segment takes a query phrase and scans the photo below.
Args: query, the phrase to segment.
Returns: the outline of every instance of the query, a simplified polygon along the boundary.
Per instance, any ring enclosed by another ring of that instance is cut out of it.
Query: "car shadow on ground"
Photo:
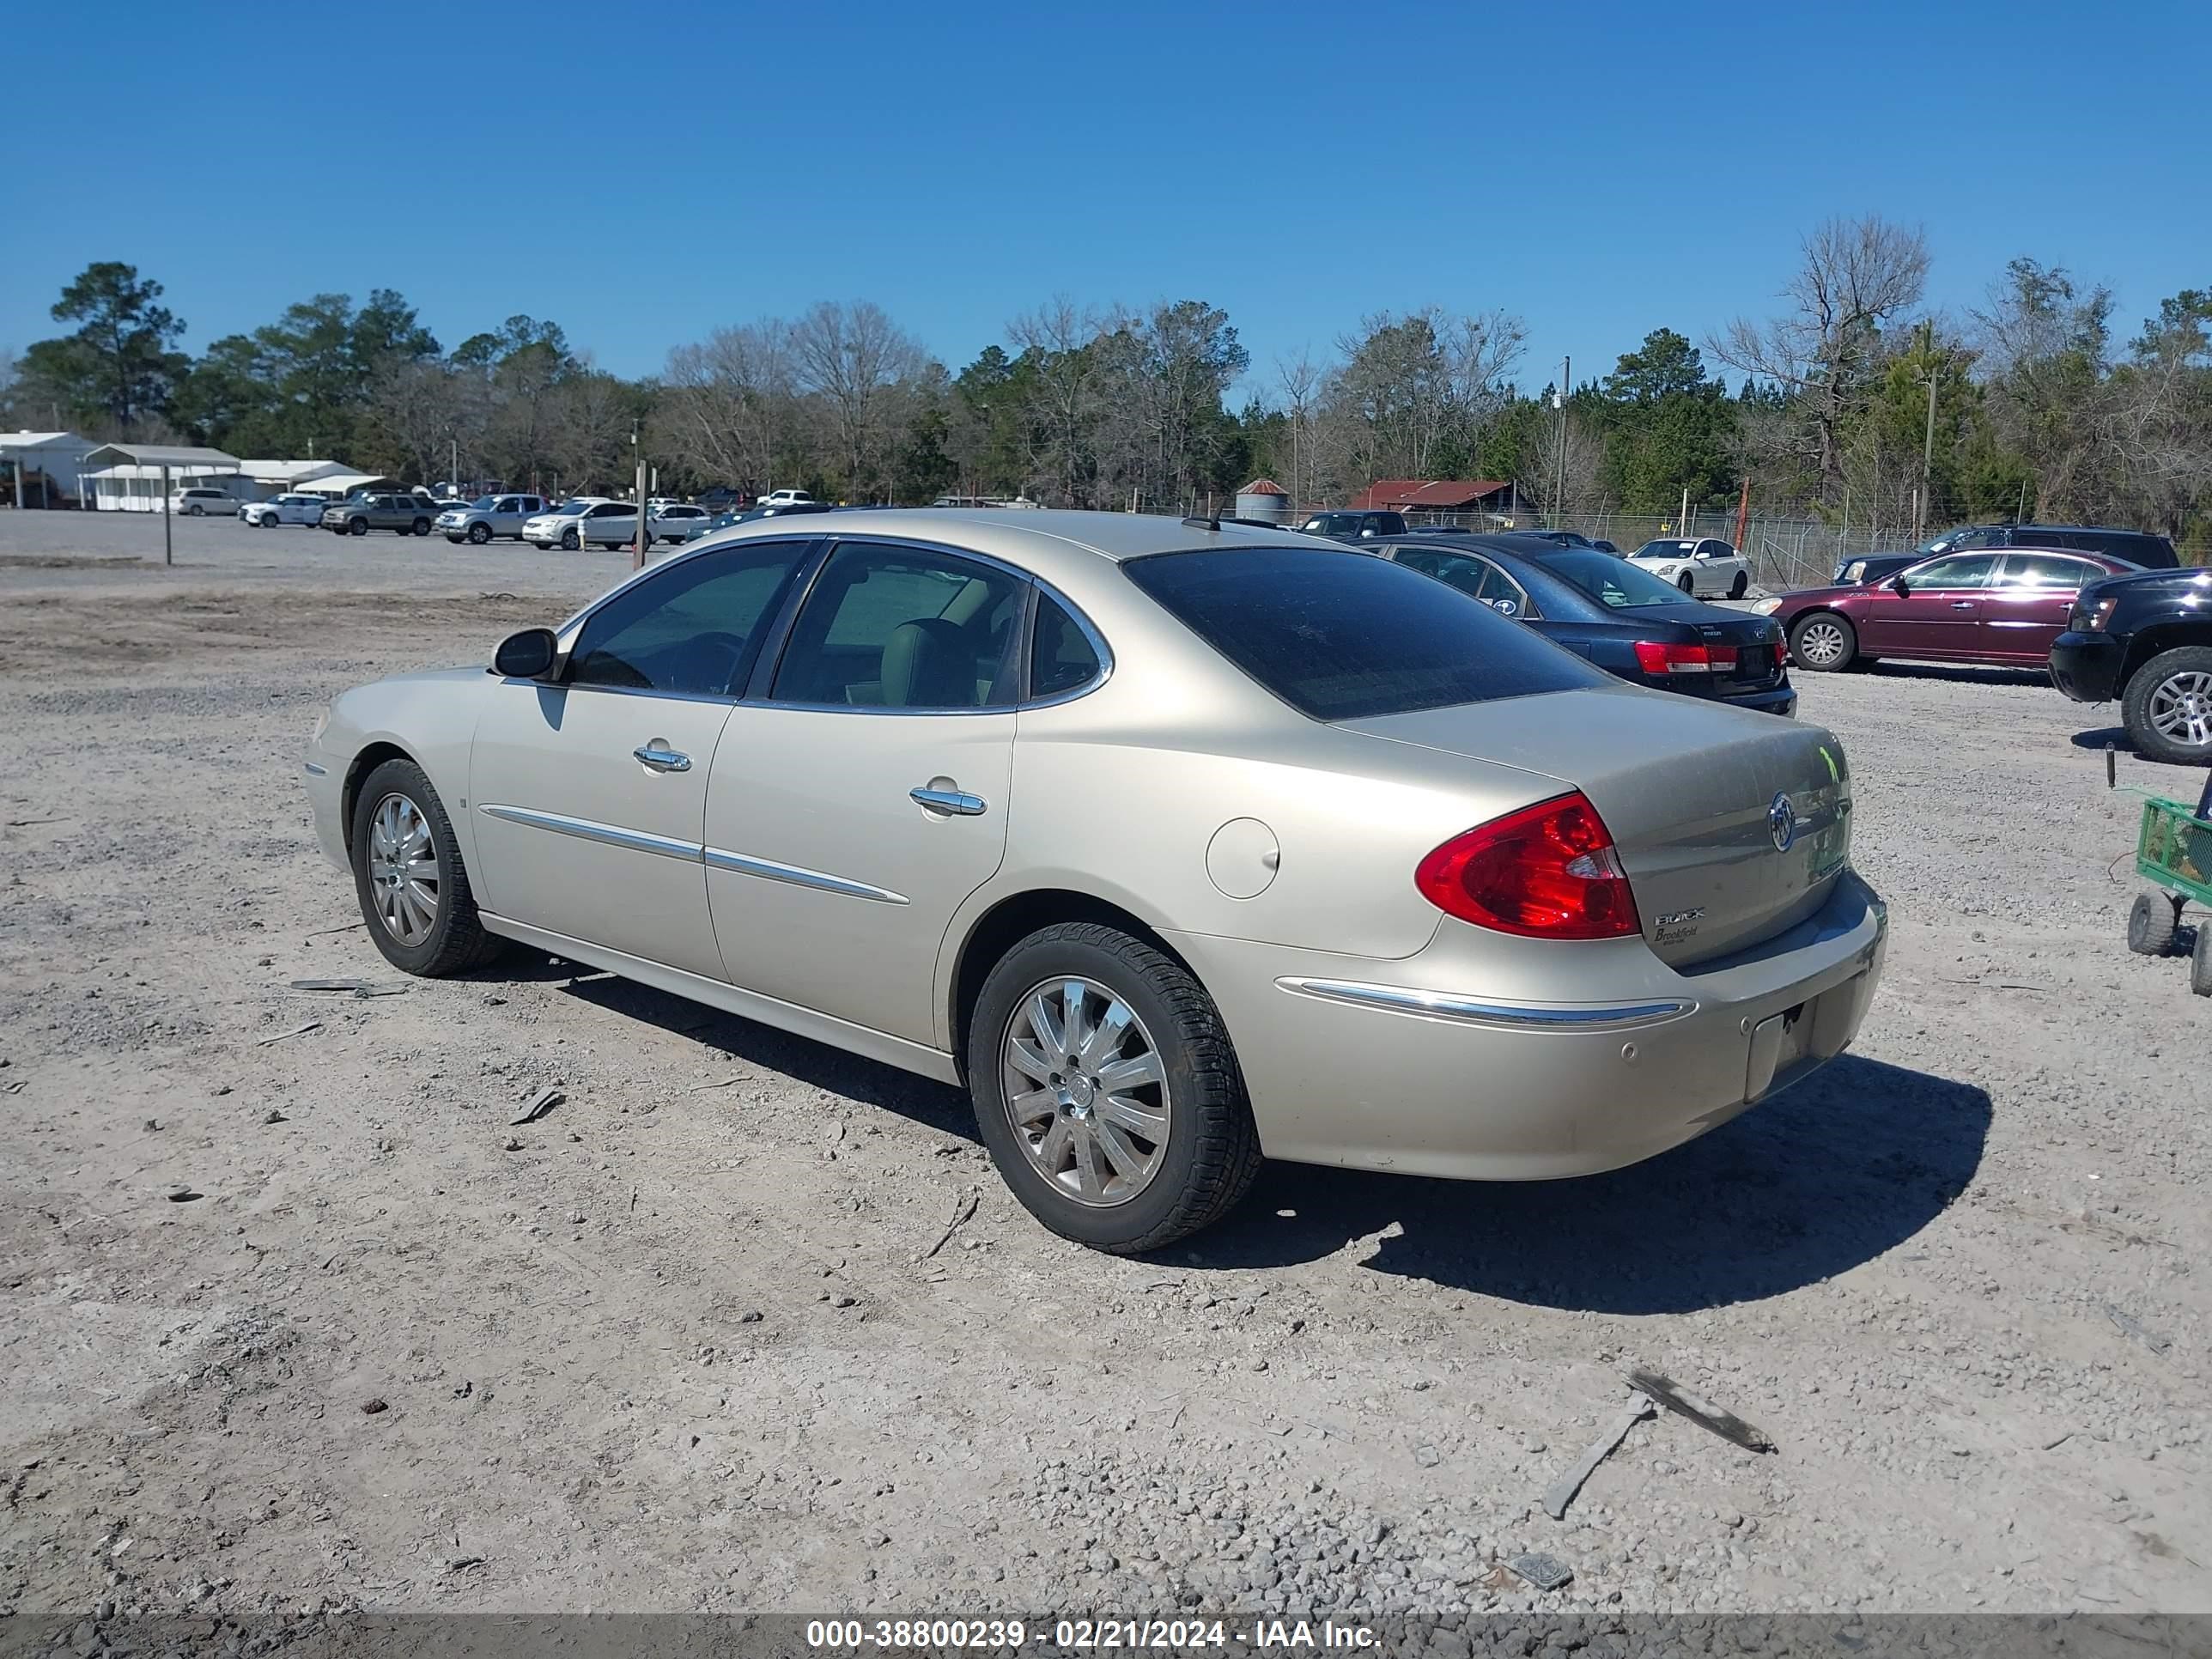
[[[1371,1238],[1367,1268],[1535,1306],[1626,1314],[1681,1312],[1782,1294],[1844,1273],[1910,1240],[1965,1189],[1978,1167],[1992,1113],[1988,1094],[1975,1086],[1847,1054],[1801,1084],[1685,1146],[1632,1168],[1577,1180],[1528,1183],[1463,1182],[1271,1163],[1243,1206],[1223,1224],[1159,1254],[1161,1261],[1197,1268],[1270,1268],[1318,1260]],[[712,1051],[974,1143],[980,1140],[966,1091],[612,975],[540,960],[514,959],[483,979],[550,983],[592,1005],[693,1039]],[[701,1084],[720,1080],[715,1062],[702,1059]]]
[[[1875,679],[1893,678],[1996,686],[2036,686],[2055,691],[2047,671],[2042,668],[1906,662],[1885,659],[1869,665],[1861,664],[1854,672]]]
[[[1365,1267],[1531,1305],[1617,1314],[1676,1313],[1779,1295],[1842,1273],[1908,1241],[1958,1197],[1978,1170],[1992,1112],[1982,1088],[1849,1054],[1698,1140],[1629,1169],[1568,1182],[1468,1183],[1277,1164],[1267,1168],[1248,1203],[1225,1224],[1165,1253],[1167,1260],[1201,1267],[1255,1268],[1316,1260],[1371,1238]]]

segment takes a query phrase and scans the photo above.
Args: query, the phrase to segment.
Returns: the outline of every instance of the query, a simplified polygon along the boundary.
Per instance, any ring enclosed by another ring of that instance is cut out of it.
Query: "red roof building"
[[[1442,512],[1461,512],[1501,507],[1512,486],[1506,481],[1395,479],[1377,481],[1352,497],[1348,505],[1352,509]]]

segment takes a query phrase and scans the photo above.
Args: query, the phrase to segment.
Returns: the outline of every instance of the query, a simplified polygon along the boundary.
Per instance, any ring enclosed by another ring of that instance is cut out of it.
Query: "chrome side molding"
[[[1275,981],[1279,988],[1291,994],[1396,1013],[1496,1027],[1536,1030],[1597,1031],[1662,1023],[1694,1012],[1698,1005],[1689,1000],[1582,1006],[1500,1004],[1454,994],[1335,980],[1285,977]]]

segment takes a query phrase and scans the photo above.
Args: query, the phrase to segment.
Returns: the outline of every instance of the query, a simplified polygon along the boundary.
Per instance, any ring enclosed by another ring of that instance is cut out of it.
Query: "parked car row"
[[[1012,1192],[1049,1229],[1108,1251],[1154,1249],[1222,1218],[1249,1188],[1262,1158],[1467,1179],[1541,1180],[1619,1168],[1702,1134],[1807,1075],[1850,1044],[1873,1000],[1886,953],[1887,909],[1850,867],[1853,775],[1838,740],[1720,682],[1784,684],[1772,623],[1702,605],[1631,562],[1536,538],[1389,538],[1354,549],[1273,528],[1107,513],[889,510],[762,518],[652,564],[561,623],[509,637],[487,668],[410,673],[343,694],[316,730],[303,769],[321,847],[350,877],[370,939],[397,968],[429,976],[479,969],[515,940],[968,1089],[984,1142]],[[581,536],[613,516],[586,509],[558,520]]]

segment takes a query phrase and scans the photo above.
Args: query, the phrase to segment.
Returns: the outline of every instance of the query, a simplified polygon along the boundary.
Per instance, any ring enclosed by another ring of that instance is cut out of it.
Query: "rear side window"
[[[1390,562],[1353,553],[1260,548],[1159,555],[1130,561],[1122,567],[1139,587],[1263,687],[1315,720],[1345,720],[1603,684],[1607,677],[1479,602]]]
[[[1085,687],[1099,674],[1102,666],[1097,652],[1071,614],[1048,594],[1039,593],[1032,636],[1029,695],[1033,700],[1056,696]]]

